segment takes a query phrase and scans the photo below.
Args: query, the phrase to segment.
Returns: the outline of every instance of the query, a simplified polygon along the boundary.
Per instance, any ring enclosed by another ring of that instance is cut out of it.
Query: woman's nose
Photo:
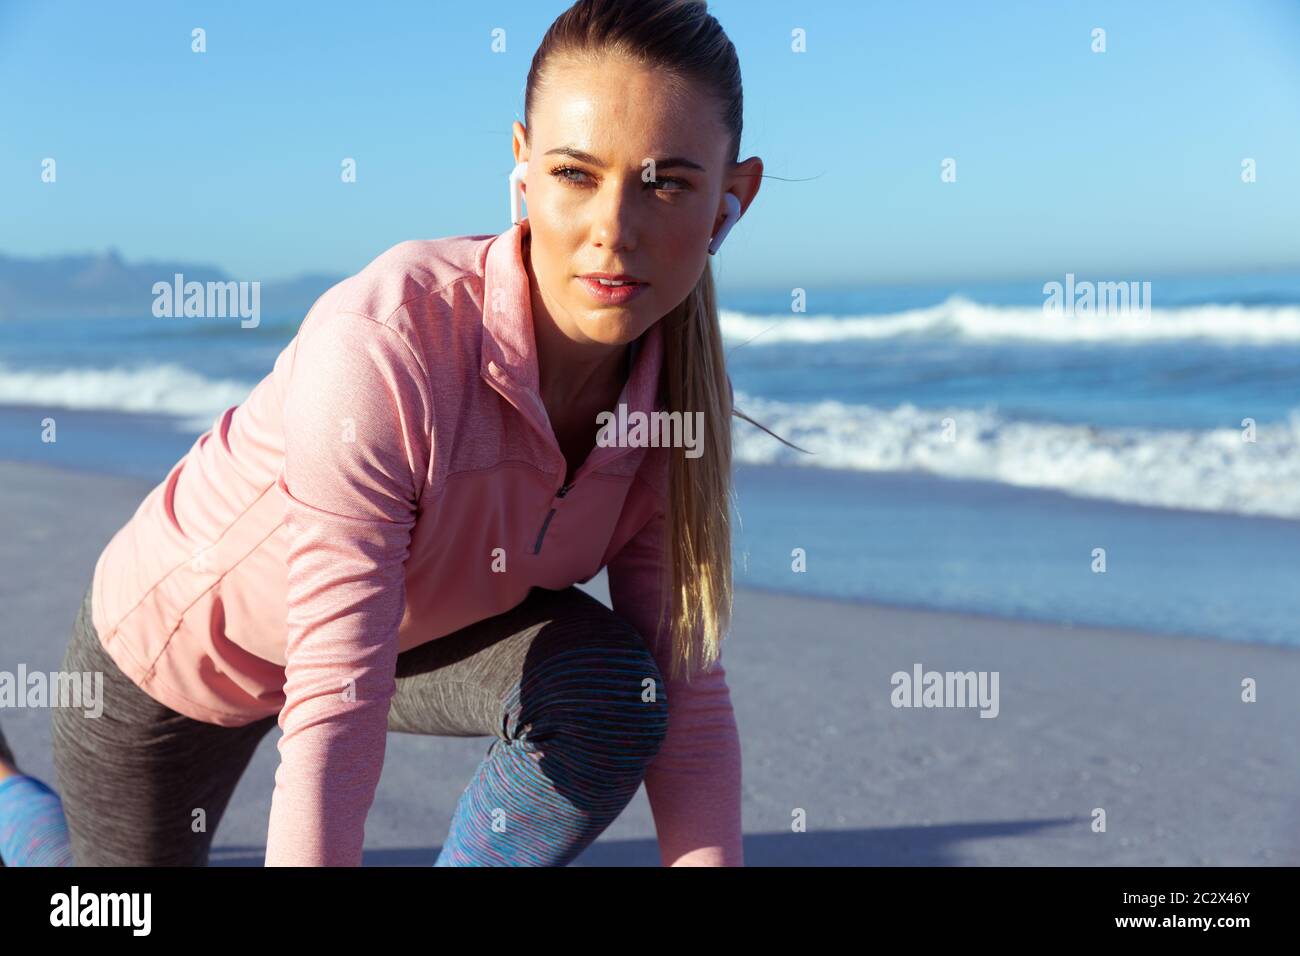
[[[638,229],[636,204],[633,196],[628,194],[636,187],[630,183],[620,186],[608,184],[603,191],[603,195],[597,197],[592,212],[593,218],[591,226],[592,238],[600,245],[612,247],[632,247]]]

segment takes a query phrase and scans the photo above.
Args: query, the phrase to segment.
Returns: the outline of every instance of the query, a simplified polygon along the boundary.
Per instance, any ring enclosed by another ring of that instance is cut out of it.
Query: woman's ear
[[[515,120],[511,127],[513,132],[512,147],[516,163],[527,162],[530,150],[528,146],[527,129],[519,122]]]
[[[755,156],[738,163],[727,176],[723,189],[736,195],[741,205],[741,216],[747,211],[759,191],[764,167],[761,158]]]

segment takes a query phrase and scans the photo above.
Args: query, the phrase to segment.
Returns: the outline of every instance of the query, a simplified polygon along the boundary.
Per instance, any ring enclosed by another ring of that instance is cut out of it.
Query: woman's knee
[[[612,758],[609,766],[626,766],[629,760],[643,769],[659,750],[668,728],[668,702],[660,670],[643,637],[632,626],[595,601],[595,608],[584,604],[553,620],[532,644],[513,705],[522,726],[536,743],[541,738],[564,736],[595,759]]]

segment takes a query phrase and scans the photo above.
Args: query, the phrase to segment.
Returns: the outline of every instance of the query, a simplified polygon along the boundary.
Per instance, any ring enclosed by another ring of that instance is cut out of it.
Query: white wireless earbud
[[[727,192],[724,198],[728,210],[721,225],[709,244],[708,251],[710,255],[715,254],[730,230],[739,219],[741,215],[741,204],[735,193]]]
[[[520,162],[514,168],[509,176],[511,209],[511,224],[518,224],[522,222],[524,217],[522,214],[521,205],[525,198],[522,182],[528,167],[527,162]]]

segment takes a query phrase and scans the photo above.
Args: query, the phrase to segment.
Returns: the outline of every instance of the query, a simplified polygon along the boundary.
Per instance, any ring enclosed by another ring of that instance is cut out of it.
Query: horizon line
[[[886,278],[878,276],[860,279],[845,277],[817,282],[821,291],[857,291],[877,287],[893,288],[932,287],[960,284],[1030,284],[1068,274],[1084,276],[1101,274],[1139,273],[1138,281],[1154,281],[1158,279],[1217,278],[1243,278],[1257,276],[1300,276],[1300,261],[1250,266],[1246,268],[1230,265],[1190,265],[1152,270],[1133,269],[1119,270],[1108,267],[1060,271],[1050,270],[989,275],[962,274],[945,276]],[[0,259],[30,260],[114,256],[127,264],[142,264],[164,260],[148,258],[128,258],[114,244],[99,250],[77,251],[43,254],[17,254],[0,250]],[[259,280],[265,282],[284,282],[319,276],[347,278],[360,270],[352,272],[320,268]],[[714,276],[719,287],[738,292],[788,292],[788,286],[751,283],[731,283]],[[189,264],[215,269],[227,275],[233,274],[227,266],[193,259]]]

